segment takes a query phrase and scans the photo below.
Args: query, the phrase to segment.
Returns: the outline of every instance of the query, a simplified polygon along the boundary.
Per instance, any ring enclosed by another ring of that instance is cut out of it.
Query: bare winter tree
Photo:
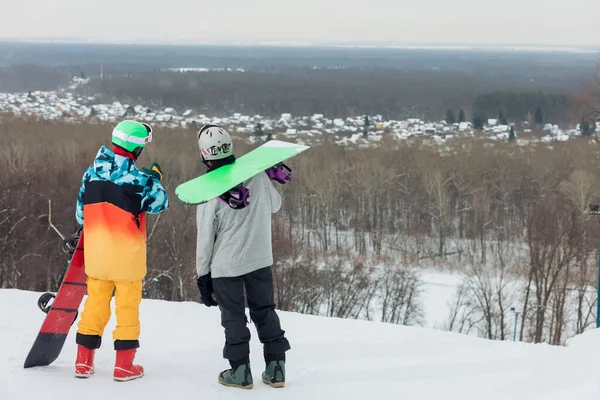
[[[422,284],[417,273],[411,269],[389,263],[385,263],[383,269],[382,274],[379,280],[377,301],[378,301],[381,314],[381,321],[386,322],[405,325],[410,325],[421,324],[424,311],[422,307]]]
[[[358,318],[363,311],[364,313],[370,301],[373,297],[376,289],[376,283],[369,277],[373,274],[373,269],[365,266],[360,259],[349,259],[349,265],[345,265],[347,261],[342,258],[336,257],[327,261],[328,267],[324,268],[320,273],[320,280],[322,284],[324,305],[327,316],[343,318]]]
[[[448,234],[449,224],[449,205],[448,186],[451,182],[451,178],[445,176],[443,170],[439,169],[428,169],[423,170],[423,180],[426,191],[430,199],[430,214],[436,222],[438,231],[438,256],[443,258],[445,255],[445,239]]]
[[[572,217],[569,212],[562,207],[559,199],[547,198],[544,202],[537,205],[529,219],[527,233],[530,261],[531,274],[534,290],[534,301],[532,305],[533,311],[533,339],[534,343],[540,343],[544,337],[546,323],[546,319],[550,314],[549,303],[556,290],[560,288],[562,282],[568,281],[569,268],[576,259],[581,247],[578,243],[580,236],[580,225]],[[555,215],[553,219],[547,218],[550,214]],[[564,299],[558,301],[564,304]],[[561,319],[555,322],[561,324]]]
[[[447,329],[467,333],[473,329],[477,329],[478,335],[490,339],[507,340],[510,325],[508,321],[511,307],[516,301],[516,295],[519,289],[514,275],[505,262],[504,258],[506,255],[496,254],[493,265],[486,267],[479,263],[471,263],[455,296],[454,302],[451,306],[450,320],[447,325]]]

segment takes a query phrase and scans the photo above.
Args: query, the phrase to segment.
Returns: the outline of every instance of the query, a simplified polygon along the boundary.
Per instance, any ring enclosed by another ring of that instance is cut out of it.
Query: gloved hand
[[[155,177],[160,181],[162,180],[163,176],[163,172],[158,163],[154,162],[149,169],[144,167],[142,170],[144,172]]]
[[[281,184],[289,183],[292,179],[291,169],[284,163],[280,163],[266,170],[265,171],[269,178],[278,182]],[[284,169],[288,170],[290,172],[285,172]]]
[[[197,278],[197,285],[199,289],[201,297],[202,302],[205,306],[209,307],[218,305],[217,301],[215,300],[212,282],[211,273],[209,272],[208,274],[201,276]]]

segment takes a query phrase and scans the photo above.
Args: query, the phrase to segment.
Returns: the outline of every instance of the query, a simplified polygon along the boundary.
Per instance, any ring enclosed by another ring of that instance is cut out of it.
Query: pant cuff
[[[289,341],[285,337],[274,342],[269,342],[265,343],[264,348],[264,354],[282,354],[286,352],[291,349]]]
[[[139,340],[115,340],[114,343],[114,349],[117,350],[127,350],[134,349],[139,347]]]
[[[78,333],[76,335],[76,344],[83,346],[89,349],[96,349],[100,348],[101,344],[101,337],[98,335],[89,335]]]
[[[244,357],[244,358],[236,360],[229,360],[230,365],[234,371],[237,370],[238,367],[245,364],[249,364],[250,362],[249,357]]]
[[[223,358],[229,360],[238,360],[250,357],[250,352],[249,343],[246,343],[233,346],[226,345],[223,350]]]
[[[268,364],[272,361],[281,361],[285,362],[286,360],[286,354],[284,353],[264,353],[264,357],[266,364]]]

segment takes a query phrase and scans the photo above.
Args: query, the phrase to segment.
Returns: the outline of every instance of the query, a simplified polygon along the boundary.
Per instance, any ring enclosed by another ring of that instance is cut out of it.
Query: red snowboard
[[[24,368],[50,365],[60,354],[71,327],[77,317],[79,308],[87,289],[86,281],[87,277],[84,268],[83,232],[82,231],[65,275],[50,309],[45,318],[38,335],[25,361]]]

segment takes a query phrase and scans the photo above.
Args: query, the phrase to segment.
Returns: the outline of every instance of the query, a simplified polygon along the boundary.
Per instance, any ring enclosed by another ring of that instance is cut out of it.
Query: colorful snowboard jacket
[[[121,156],[102,146],[93,163],[85,172],[77,200],[76,217],[79,224],[83,225],[84,237],[84,258],[86,274],[91,278],[114,281],[133,281],[143,279],[147,273],[146,260],[146,213],[154,214],[159,213],[169,208],[168,195],[158,179],[139,170],[132,159]]]

